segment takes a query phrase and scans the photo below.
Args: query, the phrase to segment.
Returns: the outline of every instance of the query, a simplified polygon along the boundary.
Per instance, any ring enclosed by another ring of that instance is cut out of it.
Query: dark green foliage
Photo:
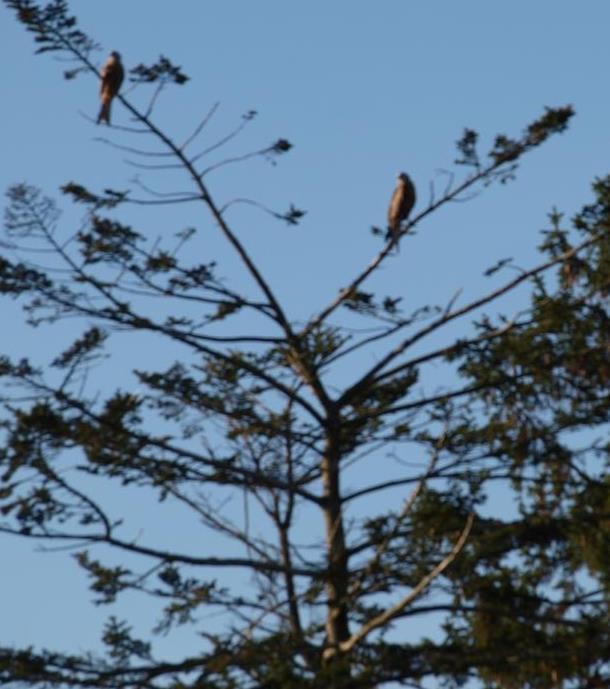
[[[110,189],[104,190],[104,196],[98,196],[79,184],[71,182],[62,186],[61,191],[66,195],[71,197],[75,202],[79,202],[91,206],[92,209],[97,210],[101,208],[114,208],[126,199],[127,192],[121,192]]]
[[[69,14],[68,4],[66,0],[53,0],[44,5],[30,0],[5,0],[5,4],[15,11],[17,19],[25,26],[28,31],[34,34],[34,40],[39,46],[35,53],[66,51],[78,51],[81,55],[85,56],[98,47],[92,40],[76,27],[77,23],[76,17]]]
[[[148,66],[141,64],[135,67],[130,70],[130,81],[137,83],[149,83],[160,82],[165,83],[169,82],[181,85],[187,82],[189,78],[182,72],[180,67],[173,65],[167,57],[161,55],[159,59],[155,64]]]
[[[281,138],[273,144],[272,148],[275,153],[279,154],[288,152],[293,146],[288,140]]]
[[[478,138],[478,134],[476,131],[469,129],[465,129],[462,137],[456,144],[458,151],[463,156],[455,161],[456,164],[470,166],[477,168],[480,166],[479,157],[476,148]]]
[[[297,208],[292,204],[291,204],[288,211],[284,214],[280,216],[284,219],[288,225],[298,225],[300,221],[306,213],[306,211]]]
[[[127,666],[132,658],[147,660],[151,660],[150,648],[150,644],[133,638],[130,633],[130,627],[124,622],[119,621],[115,618],[111,617],[108,622],[104,631],[102,638],[103,643],[108,647],[109,656],[114,659],[118,666]]]

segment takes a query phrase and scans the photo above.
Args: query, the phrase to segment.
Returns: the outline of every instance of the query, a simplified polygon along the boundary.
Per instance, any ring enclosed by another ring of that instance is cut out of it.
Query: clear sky
[[[444,184],[443,170],[456,158],[454,143],[466,125],[481,132],[482,150],[488,150],[495,133],[517,134],[547,106],[573,104],[577,113],[569,130],[524,159],[515,183],[491,188],[469,202],[447,207],[421,224],[416,237],[383,270],[379,283],[389,293],[404,292],[412,307],[427,302],[445,302],[461,287],[464,301],[486,285],[481,273],[498,258],[513,256],[520,265],[531,265],[548,210],[555,206],[569,217],[589,200],[592,178],[610,173],[610,97],[608,92],[610,4],[605,0],[514,0],[510,3],[486,0],[310,0],[304,3],[285,0],[182,0],[172,3],[147,0],[72,1],[82,28],[101,43],[100,64],[109,50],[120,50],[127,68],[166,55],[192,78],[185,86],[169,89],[159,104],[157,120],[179,139],[184,138],[213,104],[220,102],[219,112],[203,139],[204,146],[234,127],[244,112],[258,110],[258,119],[225,151],[231,155],[259,148],[283,136],[295,146],[275,167],[259,159],[225,170],[211,180],[211,191],[226,201],[236,197],[251,197],[282,211],[291,203],[309,211],[301,226],[292,229],[272,221],[252,208],[235,213],[239,236],[248,245],[295,318],[304,318],[330,299],[371,257],[380,244],[370,234],[370,225],[383,225],[397,170],[407,170],[417,184],[420,210],[428,203],[430,183]],[[74,179],[95,189],[127,187],[134,173],[119,153],[94,140],[111,134],[81,116],[96,116],[98,84],[88,75],[69,82],[60,76],[65,66],[47,55],[33,56],[33,42],[3,4],[0,8],[0,62],[3,66],[0,141],[0,189],[24,180],[55,196],[60,185]],[[34,554],[34,545],[0,537],[0,644],[57,642],[62,649],[94,647],[105,610],[90,610],[84,578],[63,554]],[[19,327],[19,311],[2,301],[2,347],[43,362],[53,341]],[[137,215],[153,236],[195,225],[210,230],[210,259],[220,247],[212,225],[187,208]],[[116,123],[128,124],[127,115],[117,103],[113,113]],[[132,600],[131,609],[146,617],[146,605]],[[168,179],[150,178],[161,189]]]

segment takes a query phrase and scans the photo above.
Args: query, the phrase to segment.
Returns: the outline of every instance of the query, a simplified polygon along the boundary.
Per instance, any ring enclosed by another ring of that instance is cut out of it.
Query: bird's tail
[[[103,101],[98,115],[97,122],[98,124],[104,122],[108,125],[110,125],[110,107],[111,101],[110,100],[106,101]]]
[[[394,245],[395,245],[397,254],[400,253],[399,245],[400,237],[400,225],[389,225],[386,235],[386,240],[391,240]]]

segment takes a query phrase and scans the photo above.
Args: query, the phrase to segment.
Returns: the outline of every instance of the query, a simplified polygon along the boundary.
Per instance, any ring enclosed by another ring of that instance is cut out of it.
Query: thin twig
[[[180,151],[184,151],[188,145],[192,142],[209,122],[217,110],[220,104],[219,102],[216,102],[207,113],[191,135],[188,137],[180,147]]]

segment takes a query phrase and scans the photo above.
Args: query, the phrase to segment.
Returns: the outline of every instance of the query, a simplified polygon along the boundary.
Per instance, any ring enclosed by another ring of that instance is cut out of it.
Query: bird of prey
[[[104,122],[110,126],[110,114],[111,102],[118,92],[124,79],[124,69],[121,61],[121,57],[118,52],[114,51],[110,53],[106,62],[101,69],[101,81],[100,94],[101,106],[98,117],[97,123]]]
[[[397,175],[398,182],[391,199],[388,211],[388,236],[397,239],[400,235],[400,226],[408,217],[416,201],[416,193],[414,184],[406,173],[402,172]]]

